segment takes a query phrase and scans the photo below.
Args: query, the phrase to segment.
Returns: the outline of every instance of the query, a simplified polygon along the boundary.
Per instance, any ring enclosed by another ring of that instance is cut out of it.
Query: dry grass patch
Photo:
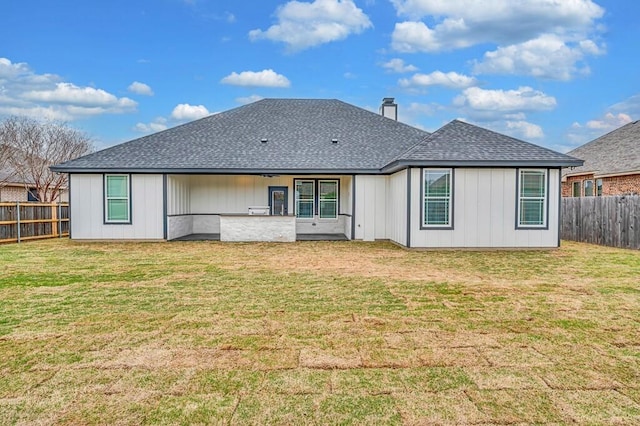
[[[404,424],[415,425],[467,425],[487,423],[492,419],[482,412],[474,402],[472,402],[464,391],[456,390],[436,392],[417,392],[409,394],[398,401],[398,408],[401,414]]]
[[[388,243],[302,242],[291,244],[229,244],[213,242],[159,243],[89,243],[50,240],[0,248],[0,424],[502,424],[535,423],[633,424],[640,422],[640,339],[640,252],[569,243],[550,251],[428,251],[407,251]]]
[[[539,372],[527,367],[472,367],[467,370],[470,380],[477,385],[478,389],[483,390],[521,390],[526,389],[541,390],[548,389],[547,383],[541,379]]]
[[[549,391],[541,390],[515,390],[506,389],[502,390],[470,390],[465,393],[479,410],[494,422],[504,424],[524,423],[533,424],[566,422],[568,419],[556,407]]]

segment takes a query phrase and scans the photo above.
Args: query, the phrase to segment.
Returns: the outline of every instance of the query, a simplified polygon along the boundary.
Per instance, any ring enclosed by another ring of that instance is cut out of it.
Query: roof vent
[[[382,104],[380,108],[380,114],[384,117],[392,119],[397,121],[397,105],[394,98],[386,97],[382,99]]]
[[[337,144],[338,143],[338,139],[336,138],[334,138],[330,141],[334,144]]]
[[[262,138],[261,140],[261,144],[262,142],[263,144],[268,142],[268,139],[266,138]]]

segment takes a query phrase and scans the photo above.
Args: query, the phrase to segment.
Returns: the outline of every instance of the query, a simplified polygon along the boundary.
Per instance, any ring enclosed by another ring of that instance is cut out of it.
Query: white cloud
[[[0,79],[4,80],[7,79],[13,79],[21,75],[27,75],[32,73],[26,63],[13,63],[6,58],[0,58]]]
[[[398,112],[399,116],[399,121],[429,132],[434,132],[437,128],[428,128],[424,126],[425,117],[433,117],[439,112],[445,109],[443,106],[436,103],[432,103],[428,104],[415,102],[411,102],[406,105],[402,105]]]
[[[12,63],[8,58],[0,58],[0,114],[23,115],[34,117],[43,117],[55,120],[71,121],[85,117],[106,114],[117,114],[135,111],[137,106],[136,102],[126,97],[118,97],[102,89],[86,86],[79,86],[69,82],[64,82],[61,77],[54,74],[37,74],[25,63]]]
[[[204,105],[192,105],[185,103],[181,104],[178,104],[172,111],[169,117],[157,117],[151,122],[147,123],[139,122],[134,126],[133,130],[142,133],[151,133],[163,131],[172,126],[186,122],[203,118],[213,114]]]
[[[236,102],[242,104],[247,104],[259,101],[260,100],[264,99],[264,97],[257,95],[254,94],[246,97],[242,97],[236,98]]]
[[[392,0],[398,15],[407,18],[396,24],[392,36],[391,48],[401,52],[434,52],[458,49],[483,44],[494,44],[498,49],[486,53],[484,63],[477,65],[477,72],[517,73],[566,80],[575,74],[588,72],[588,67],[575,65],[590,55],[602,54],[605,49],[592,39],[601,30],[595,22],[604,15],[604,9],[590,0],[553,1],[549,0],[494,0],[487,2],[472,0]],[[554,66],[561,67],[557,72],[552,71]],[[534,64],[533,71],[527,67]]]
[[[142,123],[140,122],[135,125],[134,130],[138,132],[145,133],[150,133],[162,131],[167,129],[168,127],[167,123],[167,119],[163,117],[157,117],[153,122],[147,123]]]
[[[316,0],[310,3],[293,0],[279,7],[276,12],[278,23],[265,30],[256,29],[249,32],[249,38],[253,41],[261,39],[267,39],[287,44],[291,51],[298,51],[322,44],[345,39],[351,34],[358,34],[371,27],[372,23],[366,14],[351,0]]]
[[[589,72],[588,67],[578,68],[576,64],[584,59],[587,54],[594,55],[603,54],[603,49],[599,47],[591,40],[584,40],[579,43],[570,45],[554,34],[545,34],[537,38],[522,43],[499,48],[494,51],[485,53],[483,61],[475,64],[474,73],[531,75],[535,77],[559,80],[570,80],[576,73],[585,74]]]
[[[171,116],[174,119],[182,121],[187,121],[196,120],[210,115],[210,113],[206,107],[202,105],[191,105],[186,103],[177,105],[172,111]]]
[[[248,71],[244,71],[240,73],[233,72],[221,80],[221,83],[238,86],[272,87],[276,87],[285,88],[290,86],[290,81],[284,76],[275,72],[271,69],[267,69],[258,72]]]
[[[383,64],[382,65],[383,68],[391,72],[400,73],[414,72],[418,70],[418,69],[415,65],[405,64],[404,60],[398,58],[394,58]]]
[[[476,87],[471,87],[464,90],[454,101],[454,105],[461,107],[465,107],[477,111],[486,111],[503,113],[507,112],[530,111],[550,110],[555,108],[557,103],[555,98],[547,95],[540,91],[535,90],[529,87],[521,87],[516,90],[487,90]]]
[[[620,127],[633,121],[631,117],[627,114],[622,113],[616,114],[610,112],[605,114],[602,118],[595,120],[591,120],[586,123],[586,127],[590,129],[598,130],[607,132],[615,129]]]
[[[398,14],[413,19],[419,19],[426,16],[442,17],[449,16],[458,16],[478,22],[494,22],[516,28],[521,24],[532,18],[539,20],[549,20],[552,24],[575,25],[579,24],[586,25],[595,17],[600,17],[604,12],[602,8],[590,0],[573,0],[561,1],[539,0],[493,0],[489,2],[479,2],[475,0],[391,0]],[[521,31],[528,31],[526,27]],[[533,25],[541,25],[539,22]]]
[[[144,83],[138,82],[139,81],[135,81],[128,86],[128,91],[141,95],[152,96],[154,95],[154,93],[150,86]]]
[[[72,115],[71,113],[64,108],[53,106],[44,107],[40,106],[16,106],[3,104],[5,105],[0,105],[0,115],[7,115],[26,116],[34,118],[43,118],[47,120],[58,121],[63,121],[65,122],[80,118],[80,117]]]
[[[409,21],[396,23],[394,31],[392,35],[392,48],[398,51],[407,53],[424,52],[434,52],[467,47],[473,44],[473,40],[465,37],[456,37],[456,33],[465,33],[465,24],[463,20],[449,20],[444,23],[439,25],[434,29],[430,29],[427,25],[422,22]]]
[[[126,109],[136,108],[137,102],[125,97],[119,98],[101,89],[97,89],[90,87],[80,87],[70,83],[57,83],[54,88],[46,90],[39,89],[26,92],[21,95],[22,98],[31,101],[59,104],[68,104],[90,108],[95,107],[110,107]]]
[[[442,86],[453,89],[460,89],[469,87],[476,84],[476,80],[477,79],[453,72],[444,73],[440,71],[436,71],[429,74],[414,74],[411,78],[398,80],[401,87],[417,87]]]
[[[508,133],[516,137],[527,140],[536,139],[542,139],[544,136],[544,132],[540,126],[526,121],[506,121],[506,128]]]

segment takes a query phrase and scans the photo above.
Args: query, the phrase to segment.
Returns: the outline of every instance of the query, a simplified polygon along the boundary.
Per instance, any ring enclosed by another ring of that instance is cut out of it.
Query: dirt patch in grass
[[[54,240],[0,247],[0,423],[35,424],[501,424],[535,423],[632,424],[640,422],[640,339],[640,252],[569,243],[551,251],[407,251],[388,243],[302,242],[292,244],[156,243],[88,243]]]

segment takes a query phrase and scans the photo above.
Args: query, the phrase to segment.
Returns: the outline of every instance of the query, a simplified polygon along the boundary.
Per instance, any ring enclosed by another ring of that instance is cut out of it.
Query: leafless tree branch
[[[14,175],[13,181],[17,179],[25,184],[25,189],[34,188],[40,201],[49,202],[58,200],[61,190],[67,186],[67,175],[52,172],[48,167],[73,159],[91,152],[93,147],[90,138],[83,133],[64,124],[45,121],[40,121],[24,117],[9,117],[0,123],[0,147],[4,147],[0,153],[0,169],[4,165],[4,169],[11,170]]]

